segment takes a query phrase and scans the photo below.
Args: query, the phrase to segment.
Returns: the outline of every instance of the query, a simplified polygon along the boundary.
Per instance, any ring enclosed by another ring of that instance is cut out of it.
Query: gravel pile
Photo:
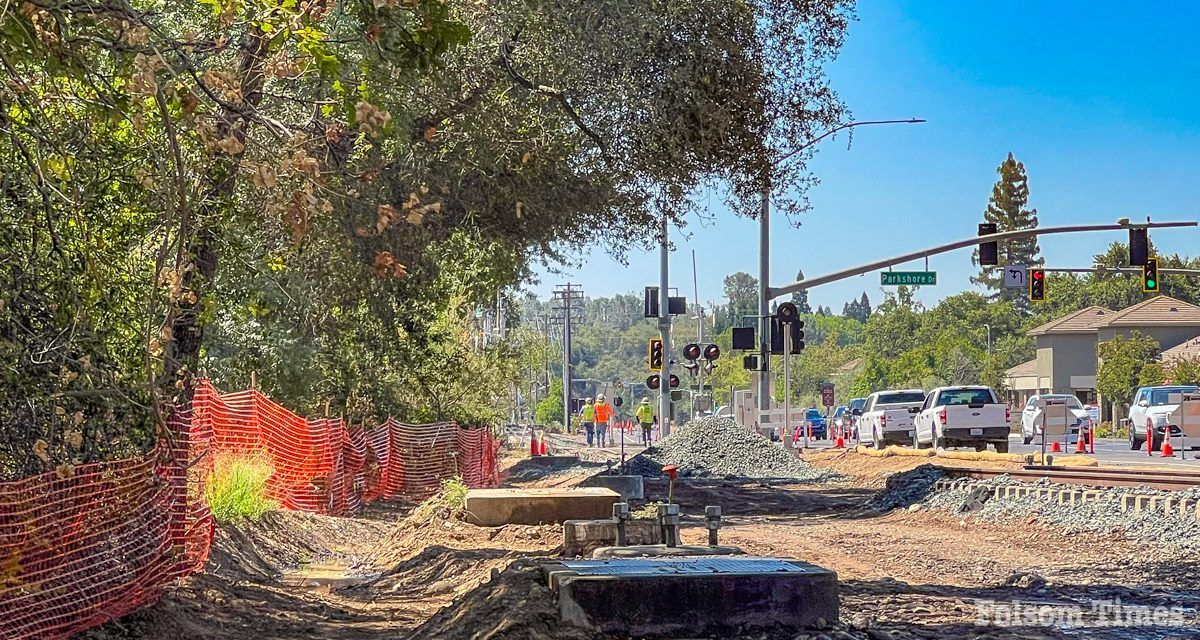
[[[692,421],[678,428],[655,447],[634,458],[629,464],[630,473],[655,476],[660,475],[662,465],[677,465],[683,477],[711,477],[731,479],[784,480],[794,482],[821,482],[841,477],[834,472],[813,466],[799,459],[781,445],[749,431],[727,418],[707,417]]]
[[[944,476],[944,472],[932,465],[923,465],[911,470],[892,474],[886,478],[885,488],[868,501],[866,507],[878,510],[889,510],[897,508],[906,508],[914,504],[920,503],[930,497],[933,484]]]
[[[923,502],[923,506],[991,522],[1008,523],[1027,520],[1031,517],[1061,530],[1064,534],[1085,533],[1118,534],[1135,541],[1168,545],[1187,550],[1200,550],[1200,523],[1193,518],[1163,516],[1162,512],[1124,513],[1120,510],[1121,497],[1129,495],[1168,495],[1181,498],[1200,499],[1200,489],[1170,492],[1138,487],[1102,489],[1098,501],[1072,504],[1060,504],[1051,496],[991,496],[991,488],[1022,483],[1007,476],[1002,476],[994,479],[968,481],[950,490],[937,492]],[[1044,479],[1036,485],[1064,489],[1078,489],[1078,486],[1057,484]]]

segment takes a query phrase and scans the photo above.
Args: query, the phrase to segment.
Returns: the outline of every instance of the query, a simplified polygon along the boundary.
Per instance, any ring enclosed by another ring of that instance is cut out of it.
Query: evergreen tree
[[[1027,174],[1023,163],[1018,162],[1010,151],[1007,158],[997,169],[999,176],[984,214],[985,221],[996,224],[997,232],[1036,228],[1038,224],[1037,209],[1028,209],[1029,194]],[[1018,288],[1004,288],[1003,283],[1003,267],[1012,264],[1031,266],[1043,264],[1036,238],[1008,240],[999,244],[998,250],[999,266],[981,266],[979,275],[971,278],[972,282],[992,290],[992,298],[1011,301],[1024,312],[1029,312],[1031,308],[1025,290]],[[979,256],[977,248],[972,257],[972,263],[979,267]]]
[[[812,309],[808,300],[808,293],[806,289],[792,293],[791,301],[797,306],[799,312],[803,314],[812,314]],[[798,270],[796,277],[796,281],[801,281],[805,278],[802,270]]]
[[[856,300],[852,300],[846,303],[843,308],[843,317],[865,323],[871,315],[871,308],[869,300],[865,291],[860,298]]]
[[[865,322],[872,312],[872,309],[869,298],[865,290],[862,294],[859,302],[863,315],[862,321]]]

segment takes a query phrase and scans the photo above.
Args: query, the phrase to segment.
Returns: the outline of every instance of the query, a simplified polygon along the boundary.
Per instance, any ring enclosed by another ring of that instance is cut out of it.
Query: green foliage
[[[243,520],[257,521],[265,512],[278,509],[278,504],[267,497],[267,482],[275,470],[265,456],[241,456],[223,453],[215,458],[206,489],[206,499],[215,518],[220,522],[235,522]]]
[[[536,404],[535,417],[538,424],[549,425],[564,425],[563,386],[560,378],[553,378],[550,383],[548,394]]]
[[[442,480],[440,488],[438,492],[425,500],[414,509],[405,520],[405,524],[418,526],[431,524],[441,520],[451,520],[460,518],[465,512],[465,501],[469,488],[460,476]]]
[[[1164,379],[1167,380],[1172,384],[1200,384],[1200,358],[1175,360],[1166,366]]]
[[[1028,180],[1024,164],[1017,161],[1010,151],[1005,161],[996,169],[999,176],[984,214],[985,221],[996,224],[997,232],[1036,228],[1038,224],[1037,211],[1028,209],[1029,195]],[[971,278],[972,282],[992,290],[998,299],[1012,303],[1023,312],[1029,312],[1030,304],[1027,294],[1020,289],[1003,288],[1003,267],[1010,264],[1039,265],[1044,262],[1039,256],[1040,251],[1036,237],[1000,242],[998,246],[999,266],[981,266],[980,274]],[[972,256],[973,264],[978,264],[978,248]]]
[[[1163,375],[1161,364],[1151,361],[1159,352],[1159,343],[1151,337],[1134,331],[1128,336],[1118,335],[1111,339],[1098,344],[1097,351],[1099,362],[1097,370],[1097,391],[1104,397],[1115,403],[1129,404],[1137,387],[1161,383]]]

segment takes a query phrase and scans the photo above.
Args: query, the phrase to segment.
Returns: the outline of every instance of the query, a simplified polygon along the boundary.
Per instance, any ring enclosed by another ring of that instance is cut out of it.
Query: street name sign
[[[936,285],[937,281],[937,273],[934,271],[919,271],[915,272],[901,271],[886,271],[881,273],[881,285],[886,286],[909,285]]]

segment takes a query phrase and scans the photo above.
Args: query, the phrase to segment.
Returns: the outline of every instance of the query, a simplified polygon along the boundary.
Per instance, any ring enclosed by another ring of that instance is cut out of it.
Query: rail
[[[1185,490],[1200,486],[1200,473],[1162,469],[1151,469],[1139,470],[1098,467],[1077,468],[1067,467],[1030,466],[1018,470],[938,466],[937,468],[949,476],[990,479],[1005,475],[1024,481],[1036,481],[1044,478],[1056,483],[1081,485],[1101,488],[1120,487],[1142,487],[1166,490]]]

